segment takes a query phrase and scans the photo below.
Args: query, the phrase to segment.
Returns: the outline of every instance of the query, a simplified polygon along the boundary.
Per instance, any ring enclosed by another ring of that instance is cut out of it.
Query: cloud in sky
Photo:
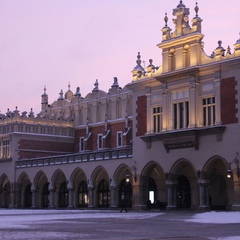
[[[148,60],[152,57],[154,65],[161,65],[161,50],[155,46],[161,42],[161,30],[164,25],[165,12],[169,13],[169,27],[173,28],[172,20],[172,9],[176,7],[179,0],[169,1],[151,0],[147,1],[139,0],[124,1],[120,0],[93,0],[89,1],[77,0],[20,0],[0,1],[0,79],[1,83],[0,94],[0,109],[3,114],[9,109],[14,110],[16,105],[20,111],[29,111],[31,107],[37,114],[41,107],[41,96],[45,84],[50,103],[57,99],[61,90],[67,91],[69,81],[73,93],[79,85],[83,97],[93,90],[95,80],[99,79],[99,86],[101,90],[108,91],[113,82],[113,77],[117,76],[122,87],[132,80],[131,71],[136,64],[137,52],[141,52],[142,58],[148,65]],[[199,15],[203,20],[202,24],[205,46],[205,50],[208,55],[217,47],[218,40],[222,40],[225,48],[229,45],[233,50],[233,45],[239,37],[240,18],[238,11],[240,4],[239,0],[231,0],[227,5],[225,0],[214,1],[198,0]],[[190,8],[190,20],[195,16],[195,1],[185,0],[184,4]]]

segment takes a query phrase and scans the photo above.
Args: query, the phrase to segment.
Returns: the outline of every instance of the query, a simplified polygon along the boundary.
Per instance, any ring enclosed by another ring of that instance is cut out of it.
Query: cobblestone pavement
[[[187,219],[191,219],[197,212],[191,211],[174,211],[152,212],[135,212],[121,213],[118,211],[92,210],[81,211],[75,210],[25,210],[0,210],[0,240],[55,240],[59,239],[64,240],[75,240],[79,239],[90,240],[101,240],[105,239],[118,240],[200,240],[208,239],[213,240],[240,240],[240,223],[222,224],[217,224],[186,222]]]

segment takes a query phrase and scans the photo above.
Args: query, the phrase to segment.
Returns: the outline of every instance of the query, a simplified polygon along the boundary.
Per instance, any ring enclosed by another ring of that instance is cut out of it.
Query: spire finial
[[[196,17],[198,17],[198,10],[199,12],[198,2],[196,2],[195,10],[196,14]]]
[[[141,56],[139,51],[138,53],[137,58],[137,62],[136,60],[137,65],[141,65]]]
[[[184,5],[182,0],[180,0],[180,1],[177,7],[185,7],[185,5]]]
[[[71,84],[70,86],[70,81],[68,85],[68,90],[70,90]]]
[[[165,23],[165,27],[169,26],[167,25],[168,21],[168,19],[167,12],[166,11],[164,19]]]

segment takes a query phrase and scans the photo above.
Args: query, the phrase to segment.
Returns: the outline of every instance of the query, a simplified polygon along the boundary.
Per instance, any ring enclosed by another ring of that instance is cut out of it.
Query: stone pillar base
[[[135,205],[131,208],[134,210],[138,210],[139,211],[143,210],[147,210],[147,206],[145,205]]]
[[[231,205],[233,206],[229,207],[232,211],[239,211],[240,209],[240,205]]]
[[[167,205],[166,210],[176,210],[178,208],[175,206],[168,206]]]
[[[200,206],[199,205],[198,210],[204,210],[202,211],[206,210],[210,210],[210,208],[211,207],[207,206],[202,205],[204,206]]]

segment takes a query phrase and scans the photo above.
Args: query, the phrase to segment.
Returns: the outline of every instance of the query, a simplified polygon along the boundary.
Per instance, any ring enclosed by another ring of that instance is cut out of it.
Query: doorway
[[[178,208],[182,208],[189,209],[191,206],[191,188],[190,183],[187,177],[183,175],[182,174],[179,178],[178,176],[177,194],[177,206]]]

